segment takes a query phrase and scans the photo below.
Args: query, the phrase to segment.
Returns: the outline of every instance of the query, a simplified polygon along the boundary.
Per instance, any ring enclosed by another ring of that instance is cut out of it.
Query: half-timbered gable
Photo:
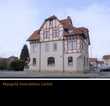
[[[44,41],[60,40],[63,39],[63,26],[58,19],[54,16],[53,16],[49,18],[45,20],[45,21],[42,26],[40,30],[40,35],[41,39],[39,40]]]

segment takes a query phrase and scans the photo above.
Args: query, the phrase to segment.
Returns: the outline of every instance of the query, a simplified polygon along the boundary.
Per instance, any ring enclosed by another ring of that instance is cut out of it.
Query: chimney
[[[70,16],[67,17],[67,18],[70,22],[72,25],[72,20]]]

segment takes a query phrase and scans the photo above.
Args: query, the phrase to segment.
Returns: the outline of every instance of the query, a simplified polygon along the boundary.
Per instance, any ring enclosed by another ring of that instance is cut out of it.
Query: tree
[[[26,44],[25,44],[21,52],[20,56],[20,60],[23,61],[25,66],[27,66],[29,62],[30,59],[29,54],[28,48]]]
[[[1,59],[0,62],[0,70],[7,70],[8,68],[8,66],[7,61],[8,63],[7,59]]]
[[[12,70],[19,71],[23,71],[24,69],[24,61],[17,59],[19,60],[12,61],[10,65],[10,69]]]
[[[1,64],[0,62],[0,70],[7,70],[7,63],[6,62],[2,62]]]

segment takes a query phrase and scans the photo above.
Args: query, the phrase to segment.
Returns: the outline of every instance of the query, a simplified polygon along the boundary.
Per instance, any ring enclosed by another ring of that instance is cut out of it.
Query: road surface
[[[110,78],[110,72],[101,73],[103,72],[93,73],[94,72],[90,73],[65,73],[61,72],[63,73],[59,72],[39,72],[25,71],[16,72],[14,71],[0,71],[0,78]]]

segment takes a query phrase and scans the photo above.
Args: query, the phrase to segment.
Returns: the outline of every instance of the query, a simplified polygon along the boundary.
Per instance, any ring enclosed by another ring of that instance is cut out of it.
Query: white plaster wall
[[[104,59],[104,64],[108,65],[109,67],[110,65],[110,59]]]
[[[30,63],[29,66],[30,64],[30,69],[35,71],[39,71],[40,57],[40,43],[36,43],[35,45],[34,43],[35,47],[33,51],[33,44],[30,45]],[[36,65],[33,65],[33,58],[36,58]]]
[[[51,42],[45,42],[41,44],[41,71],[53,71],[51,72],[56,71],[63,71],[63,41],[53,41]],[[55,66],[48,66],[47,62],[48,58],[49,57],[54,57],[55,59]],[[56,43],[57,43],[57,51],[53,51],[53,44]],[[49,50],[48,53],[45,49],[46,44],[50,45],[49,46]]]
[[[89,64],[88,60],[89,54],[89,45],[88,45],[83,42],[83,48],[81,49],[82,61],[84,64],[84,56],[86,60],[85,61],[85,66],[83,63],[83,67],[84,69],[82,70],[87,71],[89,70]]]
[[[81,61],[78,60],[78,56],[79,57],[82,55],[79,53],[71,53],[69,54],[65,54],[64,57],[64,71],[67,72],[73,72],[82,71],[83,70],[81,66],[82,62],[81,64]],[[68,58],[69,56],[73,57],[73,65],[68,65]]]

